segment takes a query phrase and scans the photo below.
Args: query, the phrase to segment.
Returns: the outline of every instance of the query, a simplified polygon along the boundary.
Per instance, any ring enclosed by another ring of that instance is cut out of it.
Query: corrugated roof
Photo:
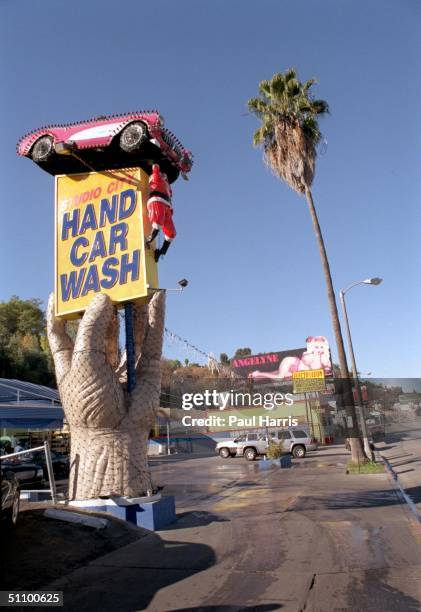
[[[60,403],[60,399],[58,391],[45,386],[14,379],[8,379],[0,378],[0,404],[5,401],[26,400],[42,400],[56,403],[56,402]]]
[[[34,428],[57,428],[62,426],[64,414],[58,391],[41,385],[13,379],[8,379],[0,378],[0,426],[7,428],[23,428],[27,429]]]

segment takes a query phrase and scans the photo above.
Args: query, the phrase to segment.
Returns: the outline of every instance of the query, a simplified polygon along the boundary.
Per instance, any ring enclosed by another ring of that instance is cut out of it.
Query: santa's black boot
[[[169,246],[171,245],[171,241],[165,240],[164,241],[162,246],[160,249],[156,249],[154,254],[155,258],[155,261],[158,262],[160,256],[165,255],[168,250]]]
[[[151,243],[154,241],[157,236],[159,232],[159,229],[155,228],[154,228],[150,235],[147,238],[145,242],[146,248],[149,248]]]

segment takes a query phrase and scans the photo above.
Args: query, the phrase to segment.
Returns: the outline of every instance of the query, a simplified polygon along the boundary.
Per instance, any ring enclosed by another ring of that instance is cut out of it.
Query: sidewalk
[[[398,430],[396,426],[394,431],[388,432],[386,436],[386,442],[376,443],[376,448],[380,453],[382,457],[386,459],[393,471],[397,476],[399,483],[415,504],[419,515],[421,518],[421,422],[418,421],[406,424],[405,429]]]
[[[350,454],[338,447],[322,449],[308,457],[304,462],[295,461],[292,469],[276,469],[263,473],[254,464],[235,459],[224,462],[217,457],[167,465],[163,473],[184,491],[194,486],[195,497],[185,496],[178,522],[165,531],[150,533],[133,543],[102,557],[43,588],[64,591],[64,610],[87,610],[120,611],[149,610],[156,612],[191,610],[199,611],[278,610],[285,612],[324,612],[331,609],[376,611],[380,609],[405,612],[421,610],[421,534],[411,520],[412,516],[396,492],[387,474],[365,475],[345,475],[345,466]],[[210,491],[208,483],[203,482],[203,496],[198,495],[197,473],[205,475],[207,470],[211,479],[228,472],[229,484]]]

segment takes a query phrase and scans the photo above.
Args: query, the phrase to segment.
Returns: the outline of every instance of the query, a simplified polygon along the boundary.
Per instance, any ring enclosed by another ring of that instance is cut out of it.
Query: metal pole
[[[46,440],[44,443],[44,448],[45,452],[47,469],[49,481],[52,500],[54,504],[57,504],[56,486],[55,483],[53,468],[50,451],[49,445]]]
[[[308,393],[304,393],[305,401],[306,418],[307,424],[308,429],[310,430],[310,422],[308,409],[307,394]]]
[[[166,424],[167,434],[167,455],[170,455],[170,425],[168,420]]]
[[[367,430],[363,406],[360,386],[358,377],[355,356],[352,341],[349,323],[345,301],[345,292],[340,289],[340,299],[344,318],[346,325],[346,331],[349,351],[351,358],[353,377],[355,381],[355,385],[357,400],[357,408],[360,414],[361,426],[363,436],[364,448],[366,456],[371,460],[373,460],[373,454],[369,443]]]
[[[130,394],[134,389],[136,385],[135,358],[134,326],[133,303],[129,302],[124,305],[125,315],[126,350],[127,364],[127,390]]]
[[[313,438],[315,436],[314,431],[313,413],[312,410],[312,397],[309,397],[308,400],[309,404],[309,408],[311,424],[311,434]]]

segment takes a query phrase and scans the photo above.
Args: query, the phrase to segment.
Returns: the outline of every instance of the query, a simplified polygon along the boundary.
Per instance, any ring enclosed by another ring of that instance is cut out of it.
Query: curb
[[[402,496],[409,508],[412,513],[416,518],[417,522],[421,523],[421,515],[418,510],[415,504],[409,495],[406,493],[399,480],[398,475],[394,470],[387,458],[379,453],[381,461],[385,466],[390,476],[396,484]]]

